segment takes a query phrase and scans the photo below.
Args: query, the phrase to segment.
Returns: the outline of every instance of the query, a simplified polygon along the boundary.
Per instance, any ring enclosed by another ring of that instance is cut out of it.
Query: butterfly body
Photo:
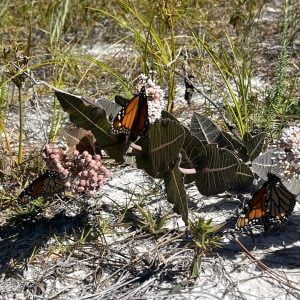
[[[121,110],[116,117],[113,122],[112,133],[115,134],[124,134],[129,136],[130,140],[134,141],[138,136],[146,134],[149,126],[148,109],[147,97],[145,87],[142,87],[140,93],[132,98]]]
[[[43,174],[41,175],[30,184],[18,197],[19,201],[20,200],[24,198],[29,198],[33,199],[42,196],[50,196],[54,194],[64,192],[65,188],[64,187],[64,180],[62,180],[58,173],[54,171],[50,171],[48,170]]]
[[[272,173],[268,173],[268,181],[263,184],[259,190],[255,192],[252,198],[247,205],[242,213],[239,217],[236,224],[236,229],[241,230],[245,229],[249,229],[254,226],[259,224],[263,225],[266,231],[271,225],[276,224],[282,224],[292,212],[294,208],[296,202],[295,195],[288,191],[286,187],[282,183],[279,177]]]

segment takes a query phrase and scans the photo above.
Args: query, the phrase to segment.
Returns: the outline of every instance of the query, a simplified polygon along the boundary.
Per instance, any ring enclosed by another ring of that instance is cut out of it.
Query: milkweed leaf
[[[226,149],[220,149],[215,145],[211,144],[206,146],[207,154],[207,159],[205,160],[205,164],[203,168],[197,172],[196,180],[196,184],[198,189],[201,194],[206,195],[214,195],[225,191],[229,187],[233,180],[239,167],[240,160],[230,151]]]
[[[148,136],[139,139],[136,144],[140,145],[143,149],[142,153],[138,155],[136,161],[138,167],[144,169],[151,176],[157,178],[163,173],[171,169],[176,161],[181,150],[184,142],[185,133],[183,128],[180,124],[170,120],[166,119],[156,120],[154,124],[150,127],[149,131]]]
[[[108,122],[106,114],[104,109],[100,107],[81,97],[77,96],[67,93],[63,92],[55,91],[55,94],[59,101],[62,107],[69,115],[71,122],[77,126],[87,130],[91,130],[99,146],[108,153],[108,155],[115,159],[117,161],[124,161],[124,155],[129,146],[129,144],[125,136],[121,135],[115,136],[111,134],[111,124]]]
[[[183,174],[179,171],[178,167],[178,163],[177,162],[173,169],[167,172],[164,178],[164,181],[166,186],[167,198],[168,202],[174,204],[174,208],[173,208],[176,213],[180,214],[182,218],[186,225],[188,225],[188,208],[187,197],[184,185],[184,178]]]

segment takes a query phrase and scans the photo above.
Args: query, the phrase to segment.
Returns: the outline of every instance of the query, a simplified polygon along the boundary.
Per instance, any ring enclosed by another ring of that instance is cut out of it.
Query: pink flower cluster
[[[110,175],[108,169],[102,165],[100,155],[93,155],[93,156],[86,151],[80,153],[76,150],[71,154],[67,154],[62,148],[49,144],[44,147],[42,155],[49,169],[55,171],[60,175],[62,179],[65,179],[65,186],[66,190],[76,193],[84,193],[92,197],[98,189],[106,182]]]

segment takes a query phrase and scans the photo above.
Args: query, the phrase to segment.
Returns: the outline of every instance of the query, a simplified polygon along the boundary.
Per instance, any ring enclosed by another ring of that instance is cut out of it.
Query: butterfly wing
[[[63,192],[65,189],[64,185],[65,183],[57,172],[50,171],[49,170],[46,178],[45,178],[42,189],[42,193],[44,194],[48,194],[50,195]]]
[[[135,140],[139,135],[144,135],[147,133],[149,125],[148,110],[147,97],[145,93],[144,95],[140,96],[139,104],[137,113],[137,117],[134,119],[133,124],[131,128],[130,135],[131,140]]]
[[[139,95],[138,95],[133,98],[130,101],[118,114],[116,118],[113,122],[113,126],[117,133],[128,133],[132,127],[134,121],[137,115],[140,99]]]
[[[285,221],[292,212],[296,203],[296,199],[295,195],[288,191],[286,187],[282,183],[279,178],[279,181],[271,186],[268,193],[268,206],[267,223],[274,224],[280,224]]]
[[[296,197],[292,193],[288,191],[286,187],[282,184],[281,179],[274,174],[268,172],[268,181],[263,184],[262,186],[253,196],[245,210],[239,217],[236,224],[236,228],[239,229],[248,228],[258,224],[264,225],[265,231],[273,224],[282,224],[292,212],[294,208],[296,201]]]
[[[138,136],[146,133],[149,125],[148,110],[147,98],[145,88],[143,87],[138,95],[132,98],[126,106],[122,108],[113,122],[113,126],[112,131],[113,134],[124,134],[129,135],[131,140],[135,140]]]
[[[252,198],[249,202],[244,210],[239,217],[236,223],[236,229],[248,229],[254,225],[259,224],[263,224],[267,213],[266,208],[267,202],[266,204],[267,198],[267,183],[265,183],[259,190],[255,192]]]
[[[41,196],[48,195],[52,195],[58,193],[60,193],[64,191],[64,182],[61,178],[57,172],[47,170],[44,174],[41,175],[36,179],[18,196],[18,200],[22,200],[24,198],[29,198],[33,199]]]

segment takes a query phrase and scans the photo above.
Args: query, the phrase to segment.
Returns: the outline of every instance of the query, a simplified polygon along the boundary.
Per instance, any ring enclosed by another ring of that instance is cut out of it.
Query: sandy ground
[[[149,177],[141,171],[126,167],[114,171],[112,178],[103,188],[98,196],[88,201],[88,210],[80,212],[76,203],[51,203],[52,211],[56,204],[60,211],[53,216],[38,218],[34,223],[30,222],[18,226],[2,227],[0,245],[2,268],[9,266],[8,271],[2,277],[0,284],[1,299],[127,299],[300,299],[299,289],[300,275],[299,245],[300,231],[299,225],[300,215],[300,205],[298,201],[292,215],[284,227],[267,233],[257,230],[252,240],[251,236],[236,233],[236,237],[253,255],[254,259],[249,258],[240,248],[228,231],[222,235],[222,248],[202,258],[199,277],[192,280],[190,273],[194,252],[192,248],[187,246],[190,238],[186,235],[183,223],[167,202],[160,182]],[[225,194],[213,197],[204,197],[200,195],[192,184],[188,189],[191,217],[201,215],[212,219],[215,225],[227,220],[233,227],[235,222],[230,222],[231,216],[233,221],[241,202]],[[170,214],[165,226],[166,232],[156,237],[141,230],[137,223],[139,214],[129,214],[124,222],[116,223],[125,208],[131,208],[136,204],[142,202],[155,215]],[[102,231],[93,233],[94,238],[76,246],[84,228],[91,224],[96,222],[114,224],[114,230]],[[268,270],[263,270],[259,262],[268,266]]]

